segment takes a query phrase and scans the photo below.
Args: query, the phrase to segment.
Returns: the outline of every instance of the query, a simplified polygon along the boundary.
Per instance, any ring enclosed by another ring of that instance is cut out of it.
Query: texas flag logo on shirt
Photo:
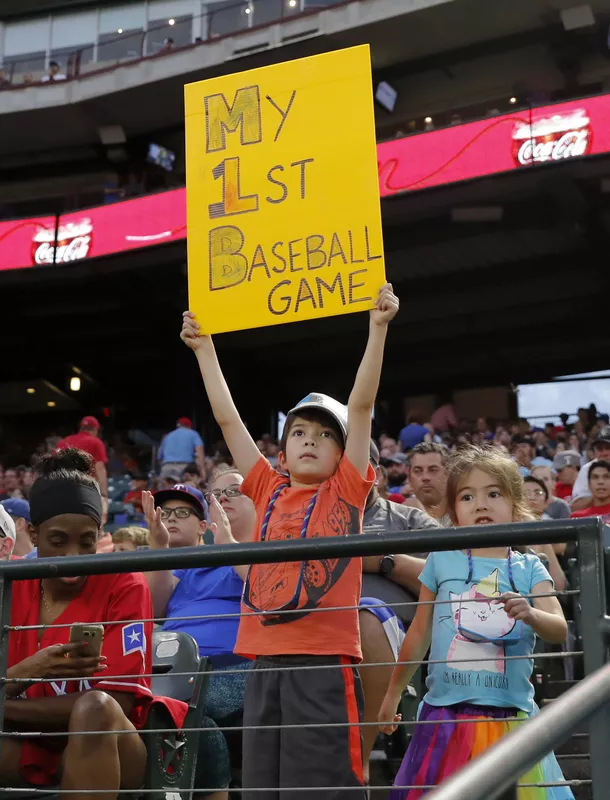
[[[135,622],[122,627],[122,637],[123,655],[126,656],[139,651],[144,655],[146,651],[146,642],[143,622]]]

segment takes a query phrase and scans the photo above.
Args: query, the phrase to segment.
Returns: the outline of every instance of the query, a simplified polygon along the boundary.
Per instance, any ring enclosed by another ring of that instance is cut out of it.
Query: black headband
[[[29,501],[31,521],[35,527],[52,518],[64,514],[81,514],[91,518],[100,526],[102,518],[102,503],[99,491],[95,488],[66,480],[52,480],[42,477],[37,479],[32,487]]]

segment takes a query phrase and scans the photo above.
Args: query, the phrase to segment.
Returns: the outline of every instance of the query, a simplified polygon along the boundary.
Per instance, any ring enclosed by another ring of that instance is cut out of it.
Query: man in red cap
[[[162,477],[177,477],[178,481],[173,482],[180,482],[185,468],[193,462],[199,467],[201,474],[205,475],[204,448],[203,441],[198,433],[192,429],[192,421],[186,417],[182,417],[177,420],[176,428],[165,436],[159,448],[158,459],[161,465],[160,473]]]
[[[72,448],[83,450],[92,456],[95,462],[95,476],[99,483],[102,497],[106,499],[103,506],[107,507],[108,485],[106,464],[108,459],[105,446],[99,437],[100,429],[100,424],[94,416],[86,416],[81,420],[79,432],[62,439],[57,445],[57,450]]]

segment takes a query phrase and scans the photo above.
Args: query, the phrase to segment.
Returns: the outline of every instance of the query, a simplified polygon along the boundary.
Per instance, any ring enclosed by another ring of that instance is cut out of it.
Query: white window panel
[[[45,17],[31,20],[11,23],[6,23],[5,34],[4,56],[11,56],[28,53],[47,50],[49,38],[49,18]]]
[[[146,17],[145,3],[137,3],[100,9],[100,21],[99,30],[100,34],[115,33],[120,29],[127,30],[131,30],[144,29]]]
[[[52,16],[51,46],[52,50],[91,43],[97,39],[97,11],[87,11],[78,13]]]
[[[193,13],[193,0],[149,0],[148,7],[148,20],[168,20],[176,17],[189,15]]]

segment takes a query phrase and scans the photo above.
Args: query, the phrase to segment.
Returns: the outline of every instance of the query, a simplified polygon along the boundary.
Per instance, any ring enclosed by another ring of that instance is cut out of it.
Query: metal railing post
[[[11,579],[0,573],[0,676],[6,677],[8,668],[9,640],[9,632],[11,608],[11,601],[12,583]],[[4,715],[6,695],[6,683],[4,679],[0,683],[0,731],[4,732],[5,727],[4,722]],[[0,736],[0,759],[2,754],[2,747],[4,738]]]
[[[604,565],[603,534],[602,524],[600,519],[597,530],[589,528],[580,533],[578,559],[580,596],[578,602],[584,655],[583,656],[585,676],[589,675],[607,663],[607,643],[602,631],[602,623],[606,613],[606,599]],[[589,724],[589,739],[591,763],[591,775],[594,800],[606,800],[610,783],[610,760],[608,756],[608,743],[610,739],[610,708],[606,706],[600,712]]]

